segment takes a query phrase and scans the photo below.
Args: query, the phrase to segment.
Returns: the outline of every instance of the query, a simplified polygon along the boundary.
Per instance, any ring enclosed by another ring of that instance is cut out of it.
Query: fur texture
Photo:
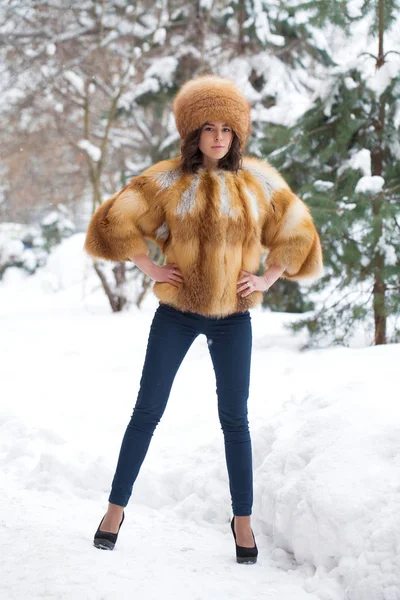
[[[180,89],[173,102],[173,109],[177,128],[182,139],[189,133],[197,129],[207,121],[224,121],[232,127],[240,140],[241,149],[243,150],[251,130],[250,109],[249,103],[238,87],[232,81],[213,75],[204,75],[186,82]]]
[[[165,263],[177,263],[185,280],[176,287],[170,283],[154,282],[153,290],[158,299],[181,310],[195,312],[208,316],[222,317],[235,312],[244,311],[261,303],[263,293],[255,291],[243,298],[237,294],[237,282],[241,269],[257,274],[261,257],[267,251],[265,265],[277,264],[285,267],[283,278],[295,280],[319,276],[322,272],[322,252],[319,238],[308,207],[290,189],[279,173],[268,163],[252,158],[244,158],[243,167],[238,173],[201,168],[197,174],[181,173],[179,166],[181,160],[177,157],[154,165],[132,180],[125,188],[102,204],[93,215],[88,228],[84,249],[92,256],[114,261],[128,260],[136,255],[149,252],[145,239],[150,239],[159,245],[165,256]]]

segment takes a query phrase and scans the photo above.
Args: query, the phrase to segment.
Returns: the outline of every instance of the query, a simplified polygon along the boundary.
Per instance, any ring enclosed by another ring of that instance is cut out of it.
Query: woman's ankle
[[[117,517],[122,518],[123,510],[124,512],[124,507],[115,504],[109,503],[108,505],[107,514],[109,517],[113,517],[113,518]]]

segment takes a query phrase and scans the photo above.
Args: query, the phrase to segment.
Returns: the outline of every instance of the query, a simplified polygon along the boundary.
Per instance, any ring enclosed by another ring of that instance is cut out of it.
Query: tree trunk
[[[94,268],[101,281],[104,290],[109,300],[113,312],[118,312],[122,311],[127,302],[127,300],[124,294],[124,285],[126,281],[126,267],[125,263],[117,263],[113,270],[114,276],[117,284],[114,290],[112,289],[107,280],[98,263],[94,261]]]
[[[240,0],[238,6],[237,12],[238,26],[238,51],[240,55],[245,53],[246,44],[244,40],[244,29],[243,25],[246,20],[246,10],[244,0]]]
[[[113,269],[113,271],[116,283],[114,294],[116,300],[117,312],[122,311],[127,303],[127,299],[125,295],[125,291],[124,287],[126,282],[126,262],[118,262]]]
[[[90,181],[92,185],[93,213],[101,203],[101,179],[106,156],[107,148],[111,127],[116,114],[119,99],[124,89],[124,83],[122,83],[116,96],[111,99],[105,131],[101,143],[101,154],[99,159],[96,164],[89,154],[86,154],[88,163]],[[124,262],[117,263],[113,269],[115,284],[114,288],[112,289],[98,263],[94,262],[94,267],[110,303],[113,312],[121,312],[127,303],[127,299],[125,295],[124,288],[126,281],[126,266]],[[90,140],[90,112],[89,89],[89,80],[87,80],[84,108],[84,139]]]
[[[375,329],[374,343],[377,345],[386,344],[386,329],[387,321],[385,293],[386,289],[384,277],[385,256],[379,248],[374,258],[374,262],[375,266],[374,271],[373,304]],[[382,96],[380,100],[379,115],[378,119],[375,123],[375,129],[378,141],[376,146],[371,150],[371,159],[372,175],[377,176],[382,176],[383,170],[384,151],[383,146],[383,137],[385,121],[385,102]],[[372,209],[374,220],[374,236],[376,244],[378,244],[383,234],[382,212],[382,197],[380,194],[374,199]],[[384,14],[383,10],[384,0],[379,0],[378,10],[379,30],[379,47],[376,68],[379,69],[384,63],[383,52],[384,20]]]

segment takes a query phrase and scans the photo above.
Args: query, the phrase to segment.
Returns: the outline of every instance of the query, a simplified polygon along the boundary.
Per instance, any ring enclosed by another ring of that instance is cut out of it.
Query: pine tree
[[[398,341],[400,333],[396,321],[399,311],[400,240],[399,231],[400,204],[399,133],[398,113],[400,97],[400,57],[394,52],[384,52],[384,38],[398,8],[397,2],[378,1],[375,21],[370,31],[377,34],[377,54],[363,53],[356,65],[347,70],[336,69],[324,93],[290,131],[291,139],[281,153],[274,154],[277,164],[282,164],[291,175],[292,183],[311,207],[323,242],[325,275],[311,290],[322,297],[314,314],[292,325],[294,331],[306,326],[313,342],[325,338],[337,343],[347,342],[359,326],[369,327],[371,341],[377,344]],[[381,70],[382,78],[367,77],[365,61],[374,61],[377,73]],[[362,9],[363,19],[375,8],[375,3],[366,1]],[[390,333],[386,330],[390,321]]]

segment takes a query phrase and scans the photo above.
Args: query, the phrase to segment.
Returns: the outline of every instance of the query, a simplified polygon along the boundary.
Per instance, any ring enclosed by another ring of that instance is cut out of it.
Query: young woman
[[[92,256],[114,261],[131,260],[154,281],[153,292],[160,301],[151,326],[137,401],[123,439],[109,498],[108,509],[95,534],[94,543],[97,547],[113,549],[124,518],[124,512],[155,429],[163,414],[176,373],[191,344],[200,333],[206,335],[217,383],[218,412],[223,434],[233,516],[231,526],[235,540],[237,562],[256,562],[258,552],[250,522],[253,498],[252,453],[247,410],[252,342],[250,309],[262,302],[262,294],[280,277],[293,280],[319,276],[323,268],[320,241],[308,208],[291,190],[279,173],[268,163],[242,155],[250,130],[250,106],[243,94],[231,81],[212,75],[205,75],[186,82],[175,97],[173,107],[177,128],[182,139],[181,155],[173,159],[159,162],[132,179],[126,187],[102,204],[94,214],[88,228],[85,249]],[[165,265],[157,266],[150,260],[146,238],[159,244],[165,257]],[[257,276],[262,255],[266,254],[264,275]]]

